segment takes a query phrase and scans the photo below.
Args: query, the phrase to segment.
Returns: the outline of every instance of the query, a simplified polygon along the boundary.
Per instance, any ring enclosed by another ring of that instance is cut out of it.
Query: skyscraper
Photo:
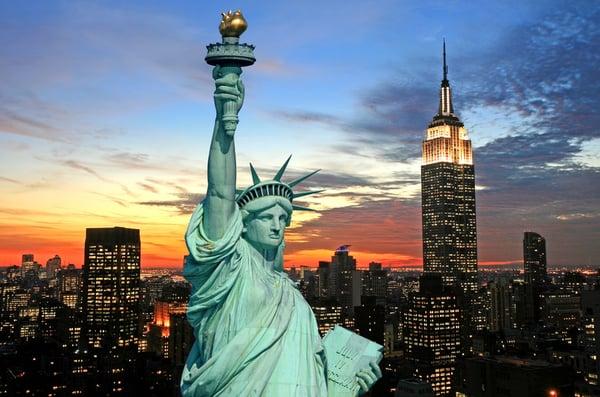
[[[544,237],[534,232],[525,232],[523,240],[524,266],[526,281],[536,285],[541,285],[545,282],[547,275],[546,250],[546,242]]]
[[[378,343],[382,345],[384,344],[385,314],[385,306],[378,304],[376,296],[363,296],[361,300],[361,306],[354,307],[355,313],[355,326],[361,336],[363,336],[370,340]]]
[[[52,279],[56,277],[57,272],[61,269],[61,258],[57,255],[56,255],[52,258],[47,260],[46,265],[46,276],[48,279]]]
[[[388,279],[387,281],[387,270],[383,269],[381,263],[371,262],[367,271],[363,271],[363,287],[362,296],[371,296],[376,297],[378,305],[385,305],[386,301]]]
[[[411,294],[405,316],[403,330],[407,359],[412,364],[414,376],[431,384],[436,396],[450,396],[453,390],[456,360],[460,354],[460,318],[456,297],[443,285],[440,273],[426,273],[421,276],[419,292]]]
[[[24,275],[32,271],[36,270],[36,263],[34,260],[34,255],[32,254],[23,254],[22,256],[21,271],[22,275]]]
[[[84,338],[91,346],[98,347],[127,346],[137,344],[140,294],[140,235],[138,229],[130,229],[119,227],[112,228],[90,228],[86,229],[85,252],[85,259],[83,269],[83,306],[85,326],[84,331]]]
[[[495,332],[502,331],[502,330],[514,328],[514,322],[513,299],[514,292],[510,284],[507,280],[501,279],[491,282],[488,286],[490,294],[489,330]]]
[[[534,232],[525,232],[523,240],[524,266],[524,270],[525,282],[530,286],[533,297],[533,318],[534,322],[540,320],[543,308],[543,295],[545,288],[547,277],[546,248],[546,243],[544,237]]]
[[[80,293],[81,281],[81,272],[72,265],[59,271],[58,276],[58,288],[59,298],[61,302],[72,309],[76,309],[81,303]]]
[[[444,41],[443,60],[443,78],[441,83],[439,109],[427,129],[425,139],[422,146],[423,151],[421,172],[422,186],[423,259],[424,272],[440,273],[445,285],[458,287],[460,291],[471,292],[477,291],[477,245],[475,199],[475,178],[471,143],[464,125],[454,113],[450,85],[447,75],[446,54]]]
[[[346,319],[353,319],[354,306],[360,306],[360,299],[362,287],[361,272],[356,270],[356,259],[350,255],[349,245],[342,245],[336,249],[335,253],[332,257],[328,277],[328,296],[336,300],[342,308],[342,316]]]

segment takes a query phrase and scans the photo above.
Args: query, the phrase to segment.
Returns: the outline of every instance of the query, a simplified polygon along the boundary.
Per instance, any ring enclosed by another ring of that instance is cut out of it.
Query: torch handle
[[[222,118],[224,125],[224,130],[228,136],[234,136],[235,132],[239,120],[237,114],[237,105],[235,101],[226,101],[223,105],[223,114]]]

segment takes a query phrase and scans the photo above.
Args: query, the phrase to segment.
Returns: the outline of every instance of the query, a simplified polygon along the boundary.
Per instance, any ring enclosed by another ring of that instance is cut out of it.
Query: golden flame
[[[219,31],[223,37],[239,37],[247,28],[247,22],[242,14],[240,10],[233,12],[231,10],[225,13],[222,13],[222,19],[219,26]]]

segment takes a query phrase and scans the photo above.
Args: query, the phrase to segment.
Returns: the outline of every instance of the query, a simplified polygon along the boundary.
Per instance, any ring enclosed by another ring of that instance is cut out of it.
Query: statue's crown
[[[242,208],[251,201],[261,197],[272,196],[282,197],[290,201],[294,210],[311,210],[310,208],[294,205],[292,201],[296,198],[322,192],[323,190],[301,192],[297,193],[293,193],[293,187],[297,185],[321,170],[317,170],[294,180],[288,183],[280,182],[291,158],[291,155],[276,173],[272,180],[261,181],[256,171],[250,162],[250,167],[253,183],[251,186],[243,190],[236,190],[236,201],[239,207]]]

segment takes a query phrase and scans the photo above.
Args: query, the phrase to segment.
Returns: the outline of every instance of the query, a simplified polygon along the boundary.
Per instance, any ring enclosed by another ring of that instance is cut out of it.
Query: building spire
[[[443,40],[443,83],[449,84],[448,79],[447,80],[448,69],[446,61],[446,50],[445,37]]]
[[[443,79],[441,83],[440,94],[440,100],[438,112],[438,116],[453,116],[453,106],[452,102],[451,91],[449,81],[447,78],[448,70],[446,59],[446,48],[445,37],[443,40]]]

